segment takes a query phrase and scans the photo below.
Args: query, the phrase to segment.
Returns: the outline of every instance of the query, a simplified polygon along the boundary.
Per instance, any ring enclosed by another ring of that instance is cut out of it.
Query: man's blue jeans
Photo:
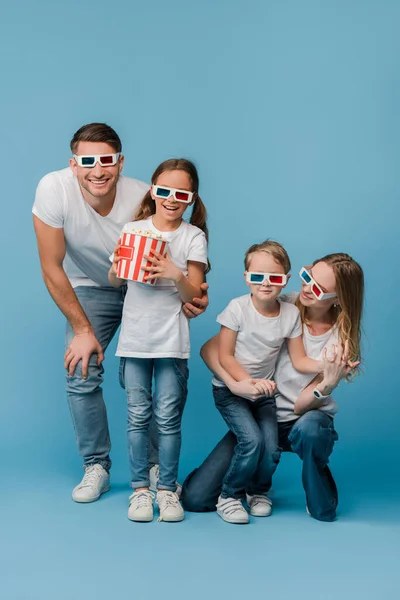
[[[181,419],[187,395],[188,368],[186,359],[172,358],[121,358],[120,367],[120,382],[127,392],[128,416],[128,444],[131,474],[131,488],[149,487],[149,428],[152,417],[154,404],[154,414],[158,435],[159,465],[159,477],[158,488],[172,491],[176,491],[176,484],[181,444]],[[152,384],[154,374],[154,396],[152,392]]]
[[[229,467],[223,478],[221,492],[222,497],[244,498],[246,492],[251,495],[266,493],[279,460],[277,423],[275,399],[264,397],[254,402],[235,395],[226,387],[213,386],[213,393],[216,406],[236,439],[236,443]]]
[[[67,395],[75,431],[79,453],[83,457],[84,465],[100,464],[109,472],[112,463],[109,455],[111,446],[106,409],[101,386],[104,372],[103,366],[97,366],[97,355],[92,355],[89,362],[88,376],[86,380],[82,379],[81,363],[78,363],[73,377],[67,376]],[[114,288],[110,287],[80,286],[74,289],[81,305],[93,328],[97,339],[105,352],[121,322],[123,303],[127,287]],[[157,452],[155,448],[156,441],[153,433],[151,437],[150,452],[150,464],[158,462]],[[70,344],[75,334],[67,321],[66,336],[66,348]]]
[[[333,419],[321,411],[311,410],[302,415],[299,419],[287,422],[278,423],[279,443],[278,451],[296,452],[303,462],[302,469],[302,480],[309,512],[315,518],[322,521],[333,521],[336,516],[336,510],[338,502],[338,495],[336,486],[328,465],[329,459],[338,436],[334,428]],[[183,505],[186,510],[197,512],[214,511],[222,488],[222,481],[230,465],[236,443],[236,439],[232,432],[228,432],[202,464],[199,468],[190,473],[183,484],[182,497]]]

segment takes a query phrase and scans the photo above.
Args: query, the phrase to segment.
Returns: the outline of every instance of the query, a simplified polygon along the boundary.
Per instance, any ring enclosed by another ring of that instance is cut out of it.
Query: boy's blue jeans
[[[270,486],[270,482],[279,460],[278,439],[275,399],[264,397],[254,402],[235,395],[226,387],[213,386],[213,393],[216,406],[236,439],[230,464],[222,479],[221,497],[244,498],[246,492],[251,495],[266,493]]]
[[[310,410],[296,420],[278,423],[279,439],[279,452],[283,451],[296,452],[302,461],[302,479],[308,508],[311,515],[315,518],[322,521],[333,521],[336,516],[336,509],[338,502],[338,492],[328,464],[335,442],[338,438],[332,418],[320,410]],[[183,505],[186,510],[198,512],[214,511],[222,486],[222,482],[230,464],[236,443],[236,439],[232,432],[228,432],[205,460],[200,467],[190,473],[183,484],[182,497]]]
[[[120,367],[120,383],[126,389],[128,408],[128,425],[127,429],[129,458],[131,471],[131,488],[149,487],[149,428],[152,417],[153,409],[158,434],[159,472],[158,489],[176,491],[176,484],[181,444],[181,419],[187,395],[188,368],[186,359],[172,358],[128,358],[121,358]],[[154,395],[152,391],[152,385],[154,375]]]

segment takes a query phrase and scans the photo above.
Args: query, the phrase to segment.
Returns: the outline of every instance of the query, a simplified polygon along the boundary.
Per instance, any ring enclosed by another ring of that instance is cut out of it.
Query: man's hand
[[[202,297],[193,299],[192,303],[187,302],[183,306],[183,310],[188,319],[194,318],[205,312],[207,308],[209,303],[208,296],[208,287],[209,287],[207,283],[202,283],[200,287],[202,291]]]
[[[91,355],[97,353],[98,357],[97,363],[99,366],[104,359],[104,354],[101,346],[94,334],[93,331],[86,331],[75,335],[67,349],[64,358],[64,367],[68,372],[69,377],[73,376],[77,365],[81,359],[82,363],[82,378],[86,379],[88,375],[88,365]]]

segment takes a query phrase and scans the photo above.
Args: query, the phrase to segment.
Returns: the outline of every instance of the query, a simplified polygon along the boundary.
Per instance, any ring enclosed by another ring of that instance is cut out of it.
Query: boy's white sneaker
[[[242,504],[242,502],[240,499],[232,498],[223,498],[219,496],[217,505],[216,506],[218,515],[225,521],[229,523],[238,524],[245,524],[249,523],[249,516]]]
[[[158,521],[174,522],[178,522],[184,520],[184,511],[180,503],[177,493],[172,491],[164,490],[158,490],[156,498],[156,502],[159,508],[160,514]]]
[[[246,494],[247,502],[252,516],[263,517],[267,517],[271,515],[272,511],[272,502],[270,498],[265,494],[260,494],[250,495]]]
[[[73,489],[72,497],[75,502],[84,503],[89,503],[98,500],[101,495],[110,490],[110,477],[108,472],[99,464],[96,464],[85,467],[85,474],[81,482]]]
[[[149,522],[153,520],[153,503],[154,495],[151,491],[147,490],[134,491],[129,497],[128,519],[139,522]]]
[[[158,489],[159,473],[159,466],[160,465],[156,464],[150,468],[149,472],[149,476],[150,484],[149,486],[150,490],[156,493]],[[180,499],[182,490],[182,486],[177,482],[176,484],[177,486],[176,493]]]

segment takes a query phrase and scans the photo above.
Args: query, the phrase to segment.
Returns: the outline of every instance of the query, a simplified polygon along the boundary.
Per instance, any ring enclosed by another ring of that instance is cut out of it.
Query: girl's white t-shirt
[[[152,285],[127,280],[127,292],[124,303],[122,320],[116,355],[123,357],[154,358],[166,357],[189,358],[190,352],[189,322],[183,311],[183,305],[175,284],[172,280],[163,279]],[[207,265],[207,241],[203,231],[183,220],[177,230],[170,232],[161,232],[155,228],[151,217],[143,220],[127,223],[124,227],[121,234],[136,229],[148,230],[160,235],[168,242],[167,251],[173,262],[187,276],[188,272],[187,261],[195,261]]]
[[[225,309],[217,318],[217,322],[230,329],[238,332],[236,342],[234,356],[243,368],[254,378],[262,378],[271,379],[274,375],[277,358],[285,339],[298,337],[302,334],[302,330],[299,310],[292,303],[278,301],[280,306],[280,314],[276,317],[266,317],[260,314],[255,308],[251,298],[251,294],[247,294],[231,301]],[[212,383],[217,386],[225,385],[215,376]]]
[[[301,415],[296,415],[293,413],[295,402],[304,388],[316,377],[312,374],[304,374],[297,371],[293,366],[289,356],[286,343],[284,343],[277,361],[274,379],[277,385],[276,401],[278,422],[283,422],[297,419]],[[303,326],[303,340],[306,353],[308,357],[316,360],[320,360],[325,346],[329,351],[331,344],[338,344],[338,333],[337,328],[333,327],[323,335],[315,336],[311,335],[306,325]],[[337,406],[332,397],[330,396],[319,409],[325,412],[331,416],[335,415],[337,411]],[[293,293],[280,297],[284,303],[294,303],[298,295],[297,293]]]

